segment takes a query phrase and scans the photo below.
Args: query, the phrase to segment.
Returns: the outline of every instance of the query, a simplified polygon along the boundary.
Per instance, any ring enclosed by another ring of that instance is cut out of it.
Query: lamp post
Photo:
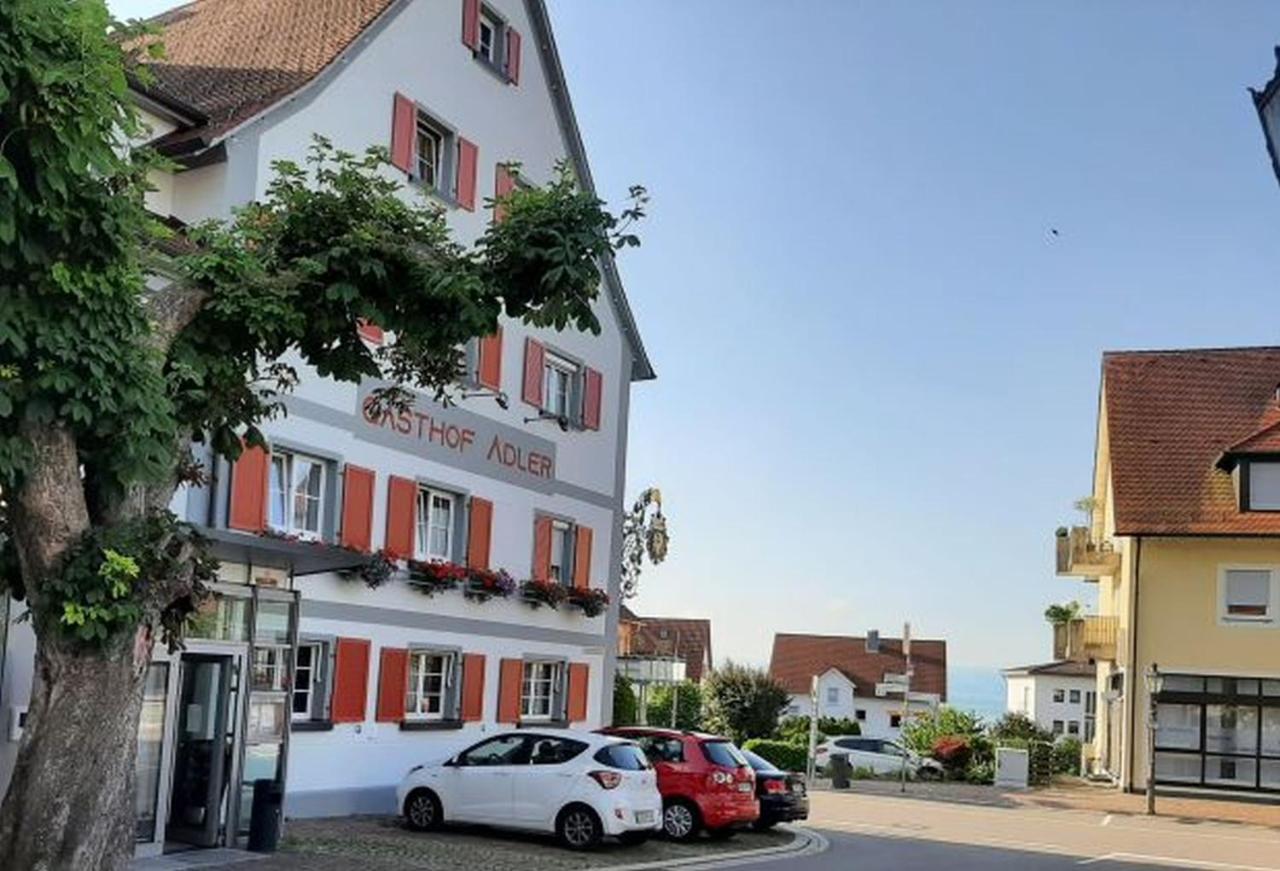
[[[1157,664],[1153,662],[1144,675],[1148,698],[1147,718],[1148,758],[1146,789],[1146,815],[1155,815],[1155,746],[1158,727],[1158,714],[1157,699],[1163,687],[1163,676],[1160,672]]]

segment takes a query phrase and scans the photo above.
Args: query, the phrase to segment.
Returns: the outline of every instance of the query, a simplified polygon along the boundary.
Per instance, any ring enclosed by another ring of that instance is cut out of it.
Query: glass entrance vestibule
[[[287,753],[292,665],[297,649],[297,599],[287,570],[224,562],[212,595],[189,627],[185,649],[173,653],[157,648],[148,670],[139,725],[136,792],[137,854],[143,856],[190,848],[243,845],[249,830],[254,782],[262,778],[284,782]]]

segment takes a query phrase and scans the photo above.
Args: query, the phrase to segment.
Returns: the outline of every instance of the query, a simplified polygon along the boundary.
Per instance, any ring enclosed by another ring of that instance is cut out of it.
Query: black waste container
[[[263,778],[254,781],[248,848],[250,851],[264,853],[277,851],[281,832],[282,820],[283,784],[274,779]]]
[[[834,789],[850,789],[852,769],[846,754],[832,754],[828,766]]]

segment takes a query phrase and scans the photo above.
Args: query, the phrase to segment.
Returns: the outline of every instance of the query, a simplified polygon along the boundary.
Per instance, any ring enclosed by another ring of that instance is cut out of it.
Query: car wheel
[[[434,793],[426,789],[416,789],[405,800],[404,815],[408,826],[415,831],[428,831],[438,828],[442,821],[442,809],[438,799]]]
[[[584,805],[571,805],[562,811],[557,821],[556,834],[561,843],[570,849],[585,850],[593,848],[599,844],[603,836],[603,828],[600,820],[592,809]]]
[[[933,781],[940,780],[942,776],[941,772],[931,767],[922,767],[916,771],[916,778],[923,781]]]
[[[665,804],[663,812],[663,831],[668,838],[677,841],[688,840],[698,833],[699,825],[697,810],[687,801],[676,799]]]
[[[629,846],[637,846],[643,844],[648,841],[652,833],[648,831],[634,831],[630,832],[626,832],[618,836],[619,843]]]
[[[707,832],[708,837],[714,840],[722,841],[732,839],[737,833],[737,829],[729,827],[710,829]]]

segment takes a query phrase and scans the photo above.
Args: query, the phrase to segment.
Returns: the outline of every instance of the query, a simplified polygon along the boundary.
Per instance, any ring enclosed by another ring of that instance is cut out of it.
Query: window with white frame
[[[453,538],[457,498],[452,494],[428,488],[420,488],[418,495],[416,522],[415,559],[449,561],[453,554]]]
[[[416,156],[418,177],[427,187],[442,190],[446,175],[445,168],[445,148],[448,137],[447,133],[423,114],[419,112],[417,126],[417,141]]]
[[[503,33],[503,23],[486,7],[482,7],[479,19],[479,34],[477,54],[492,65],[496,66],[500,64],[502,48],[501,39]]]
[[[554,720],[556,700],[558,696],[563,673],[562,663],[554,661],[529,661],[524,663],[521,699],[521,720]]]
[[[551,526],[551,545],[549,569],[549,576],[550,580],[562,583],[568,582],[570,575],[569,563],[571,551],[572,530],[569,524],[555,519]]]
[[[1248,485],[1248,510],[1272,511],[1280,510],[1280,461],[1267,461],[1251,460],[1247,462]]]
[[[320,719],[323,713],[323,701],[320,697],[321,676],[325,663],[324,645],[317,642],[301,642],[297,650],[294,672],[294,683],[292,697],[292,715],[294,720],[305,720]]]
[[[1274,570],[1264,567],[1224,568],[1220,578],[1220,620],[1230,623],[1275,623],[1276,597]]]
[[[543,411],[556,416],[573,417],[573,403],[575,392],[575,385],[579,377],[579,366],[565,358],[548,351],[544,356],[543,389]]]
[[[256,691],[273,692],[283,692],[287,687],[287,671],[288,647],[277,645],[254,646],[252,658],[251,675],[251,688]]]
[[[269,490],[269,525],[277,531],[306,538],[320,538],[322,533],[327,463],[318,458],[288,451],[272,451]]]
[[[409,652],[409,678],[405,707],[406,718],[424,720],[444,720],[448,715],[449,690],[452,686],[455,656],[451,652],[423,650]]]

